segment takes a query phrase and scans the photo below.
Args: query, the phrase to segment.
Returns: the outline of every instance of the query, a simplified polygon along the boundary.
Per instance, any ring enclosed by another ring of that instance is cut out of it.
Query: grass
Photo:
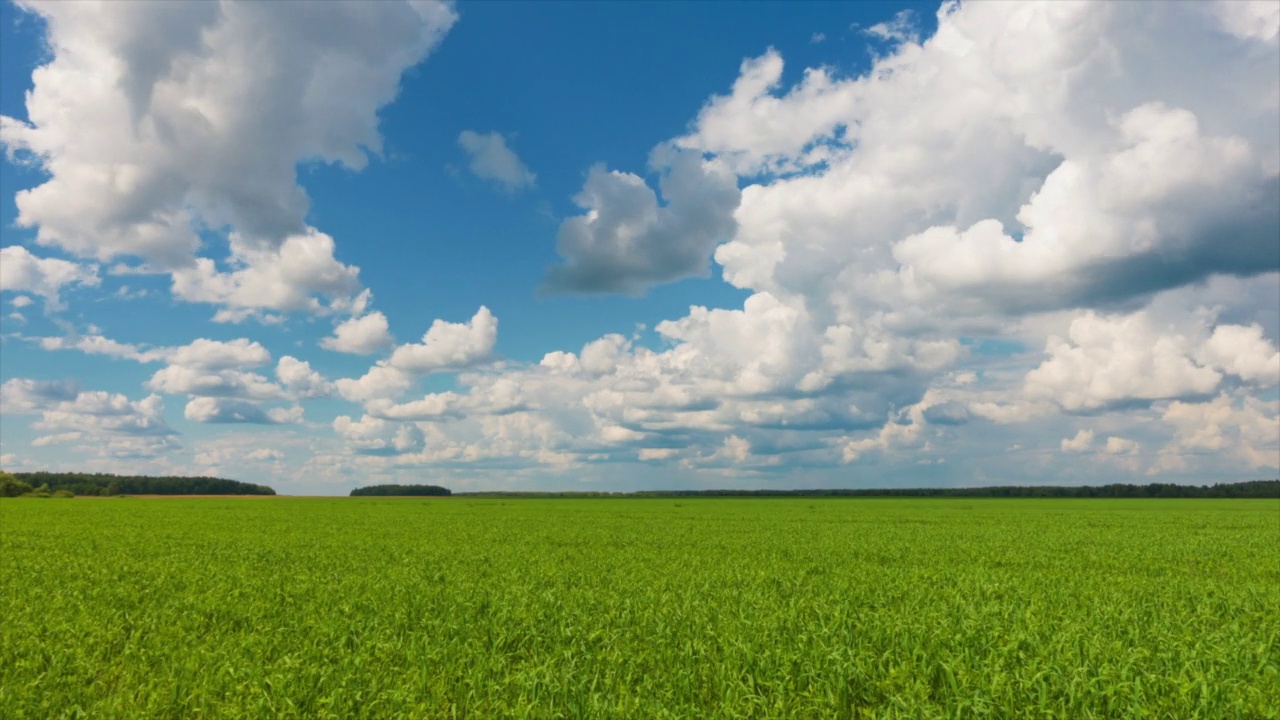
[[[1277,718],[1280,683],[1280,505],[1276,500],[704,499],[519,500],[281,499],[264,500],[0,500],[0,714],[10,718],[419,717],[707,718],[756,717]]]

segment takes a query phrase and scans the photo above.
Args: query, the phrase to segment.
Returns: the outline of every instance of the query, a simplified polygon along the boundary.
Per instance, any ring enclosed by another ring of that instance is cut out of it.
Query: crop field
[[[9,718],[421,717],[426,718],[825,718],[850,717],[1277,718],[1280,708],[1280,500],[712,499],[607,499],[587,500],[369,499],[155,500],[0,500],[0,715]]]

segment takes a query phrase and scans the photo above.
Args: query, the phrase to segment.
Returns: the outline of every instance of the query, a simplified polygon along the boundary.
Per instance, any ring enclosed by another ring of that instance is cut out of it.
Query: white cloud
[[[155,373],[145,386],[156,392],[225,398],[282,399],[287,395],[282,388],[261,375],[247,370],[267,364],[271,361],[270,353],[259,343],[242,338],[227,342],[199,339],[187,345],[164,352],[168,365]],[[194,408],[188,404],[188,418],[194,411],[197,417],[213,417],[218,404],[202,403]]]
[[[306,6],[276,3],[208,2],[157,6],[109,2],[86,5],[28,1],[23,6],[47,19],[50,62],[35,71],[27,102],[28,122],[6,117],[0,124],[0,140],[11,154],[26,153],[51,176],[43,185],[17,193],[18,225],[38,228],[37,241],[101,260],[133,254],[164,268],[187,267],[199,243],[193,223],[216,228],[230,226],[268,247],[303,232],[308,199],[296,180],[296,164],[316,159],[359,169],[381,148],[376,112],[396,96],[402,71],[420,62],[458,18],[451,6],[436,2],[323,3]]]
[[[333,422],[333,427],[336,433],[352,448],[359,451],[380,451],[393,447],[394,440],[390,437],[394,434],[395,426],[381,419],[366,416],[357,421],[348,416],[338,416]]]
[[[639,295],[651,286],[693,276],[706,277],[710,273],[709,258],[714,246],[730,238],[735,227],[732,215],[740,195],[733,173],[720,161],[702,159],[701,154],[660,147],[654,151],[653,167],[660,175],[659,184],[665,204],[660,204],[654,191],[637,175],[593,166],[575,202],[587,213],[562,222],[557,237],[556,249],[565,262],[551,268],[544,286],[549,292],[616,293]]]
[[[281,412],[277,409],[266,411],[255,403],[242,399],[222,397],[195,397],[188,402],[184,410],[184,417],[190,421],[202,423],[233,423],[274,424],[295,421],[295,415],[290,411]]]
[[[1238,402],[1224,393],[1208,402],[1196,403],[1174,402],[1167,407],[1161,419],[1176,429],[1176,439],[1161,452],[1174,457],[1187,454],[1214,453],[1211,457],[1241,459],[1249,468],[1280,468],[1280,433],[1276,432],[1280,424],[1280,402],[1264,402],[1254,398],[1246,398]]]
[[[397,347],[389,359],[390,367],[401,371],[420,374],[452,369],[462,369],[489,360],[496,342],[498,320],[487,307],[481,306],[468,323],[454,323],[436,319],[423,337],[423,342],[419,344],[407,344]]]
[[[394,340],[389,331],[388,321],[383,313],[375,311],[357,318],[352,318],[342,323],[335,328],[333,336],[322,339],[321,346],[335,351],[363,355],[372,354],[393,344]]]
[[[0,402],[8,413],[28,413],[50,408],[68,402],[74,401],[79,393],[75,384],[68,381],[40,381],[22,378],[13,378],[0,385]]]
[[[210,371],[179,365],[171,365],[156,372],[146,384],[147,389],[161,393],[216,397],[244,397],[258,399],[281,399],[285,395],[279,386],[272,383],[260,374],[234,370]]]
[[[1280,34],[1280,5],[1272,0],[1217,0],[1206,7],[1216,16],[1223,29],[1238,37],[1273,43]]]
[[[243,338],[227,341],[218,341],[201,338],[165,353],[171,364],[180,365],[202,370],[213,371],[253,368],[269,363],[271,359],[270,353],[260,343]]]
[[[23,378],[13,378],[0,386],[0,403],[8,414],[35,414],[39,416],[31,425],[32,429],[45,433],[43,444],[72,441],[72,435],[77,435],[84,444],[102,454],[120,457],[154,457],[176,448],[175,434],[163,419],[163,398],[154,394],[137,401],[130,401],[127,396],[100,391],[80,391],[70,382],[35,381]]]
[[[536,183],[536,177],[507,145],[506,140],[499,132],[481,133],[465,129],[458,137],[458,145],[468,153],[470,170],[479,178],[495,182],[509,192],[514,192],[533,187]]]
[[[250,460],[272,462],[284,461],[285,457],[284,453],[273,448],[257,448],[246,453],[244,457]]]
[[[864,32],[869,36],[893,43],[915,43],[919,41],[918,31],[916,25],[915,14],[912,10],[908,9],[897,12],[891,20],[874,24],[866,28]]]
[[[297,398],[307,398],[324,397],[333,393],[335,387],[319,373],[313,370],[308,362],[300,360],[291,356],[281,356],[276,368],[276,376],[290,394]]]
[[[816,140],[833,139],[837,129],[851,118],[858,100],[853,84],[837,81],[823,68],[806,69],[802,82],[781,97],[772,94],[780,84],[784,63],[778,51],[771,49],[762,56],[743,61],[730,95],[715,97],[702,108],[694,124],[695,132],[674,141],[677,146],[715,153],[741,175],[753,175],[760,172],[794,170],[824,160],[821,148],[805,152]]]
[[[39,258],[21,246],[14,245],[0,249],[0,291],[23,292],[33,293],[43,298],[47,311],[53,312],[63,309],[59,293],[62,287],[70,285],[96,286],[100,283],[96,266],[76,263],[55,258]],[[32,301],[25,296],[18,296],[12,301],[15,307],[24,307]]]
[[[84,433],[79,431],[73,431],[71,432],[59,433],[51,435],[40,436],[31,441],[31,447],[40,447],[77,441],[84,437]]]
[[[1063,451],[1074,452],[1083,452],[1091,448],[1094,442],[1095,434],[1093,430],[1087,429],[1080,429],[1073,438],[1067,439],[1063,439],[1060,446]]]
[[[1138,450],[1139,444],[1133,440],[1117,436],[1111,436],[1106,439],[1105,450],[1108,454],[1115,455],[1132,454]]]
[[[1261,326],[1254,324],[1249,326],[1231,325],[1221,325],[1214,329],[1212,336],[1205,342],[1198,354],[1200,361],[1244,380],[1265,385],[1280,385],[1280,354],[1275,345],[1265,338]]]
[[[1026,376],[1025,392],[1028,397],[1054,400],[1070,411],[1097,409],[1125,401],[1176,398],[1213,392],[1223,377],[1216,370],[1198,365],[1189,357],[1194,351],[1194,341],[1178,333],[1163,332],[1142,311],[1128,316],[1106,317],[1088,311],[1072,321],[1068,339],[1050,336],[1045,349],[1048,358]]]
[[[151,362],[163,359],[168,351],[164,349],[144,350],[134,345],[120,342],[98,335],[74,335],[65,337],[43,337],[38,339],[40,347],[45,350],[76,350],[88,354],[95,354],[132,360],[139,362]]]
[[[1239,49],[1240,42],[1211,28],[1194,5],[974,4],[946,5],[936,35],[921,43],[905,42],[860,79],[811,75],[793,88],[773,93],[782,63],[774,52],[747,63],[732,96],[713,100],[683,144],[731,159],[742,173],[804,169],[801,175],[764,178],[744,189],[735,238],[715,251],[727,280],[741,288],[806,297],[810,311],[822,317],[889,311],[900,324],[972,323],[975,317],[1111,303],[1223,273],[1248,275],[1280,268],[1275,245],[1280,144],[1276,137],[1276,47]],[[1166,58],[1190,41],[1208,50],[1173,68]]]
[[[30,297],[23,295],[17,295],[10,301],[14,308],[23,308],[35,303]]]
[[[283,238],[278,247],[264,247],[249,242],[241,235],[233,233],[230,237],[232,271],[222,272],[207,258],[198,259],[194,265],[173,271],[172,293],[181,300],[220,304],[226,307],[213,318],[217,322],[239,322],[250,317],[261,317],[260,310],[326,312],[345,310],[360,293],[359,268],[338,262],[334,257],[335,246],[332,237],[308,227],[305,232]]]
[[[348,400],[357,402],[380,398],[397,398],[412,386],[413,378],[407,373],[380,362],[358,379],[340,378],[334,383],[342,397]]]

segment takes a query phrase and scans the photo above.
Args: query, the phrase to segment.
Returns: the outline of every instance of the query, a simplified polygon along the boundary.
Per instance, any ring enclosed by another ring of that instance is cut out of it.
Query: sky
[[[22,2],[0,4],[0,466],[7,469],[219,476],[270,485],[283,494],[336,494],[374,483],[434,483],[460,491],[973,486],[1138,482],[1206,483],[1277,477],[1280,446],[1280,2],[1126,3],[935,3],[227,2]]]

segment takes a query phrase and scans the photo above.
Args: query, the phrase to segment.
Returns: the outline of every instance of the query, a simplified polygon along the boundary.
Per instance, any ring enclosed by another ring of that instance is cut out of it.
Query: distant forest
[[[1035,497],[1090,498],[1280,498],[1280,480],[1259,480],[1201,486],[1154,483],[1145,485],[1115,484],[1100,486],[1000,486],[973,488],[822,489],[796,490],[681,490],[641,491],[626,493],[592,492],[491,492],[457,493],[459,497],[524,498],[586,498],[609,497],[658,498],[726,497]]]
[[[452,494],[448,488],[432,485],[403,485],[390,484],[386,485],[377,485],[358,488],[351,491],[350,496],[448,496]]]
[[[275,491],[270,487],[220,478],[202,477],[162,477],[130,476],[107,474],[28,472],[15,472],[8,475],[34,489],[45,488],[52,492],[63,490],[79,495],[111,496],[116,495],[276,495]]]

